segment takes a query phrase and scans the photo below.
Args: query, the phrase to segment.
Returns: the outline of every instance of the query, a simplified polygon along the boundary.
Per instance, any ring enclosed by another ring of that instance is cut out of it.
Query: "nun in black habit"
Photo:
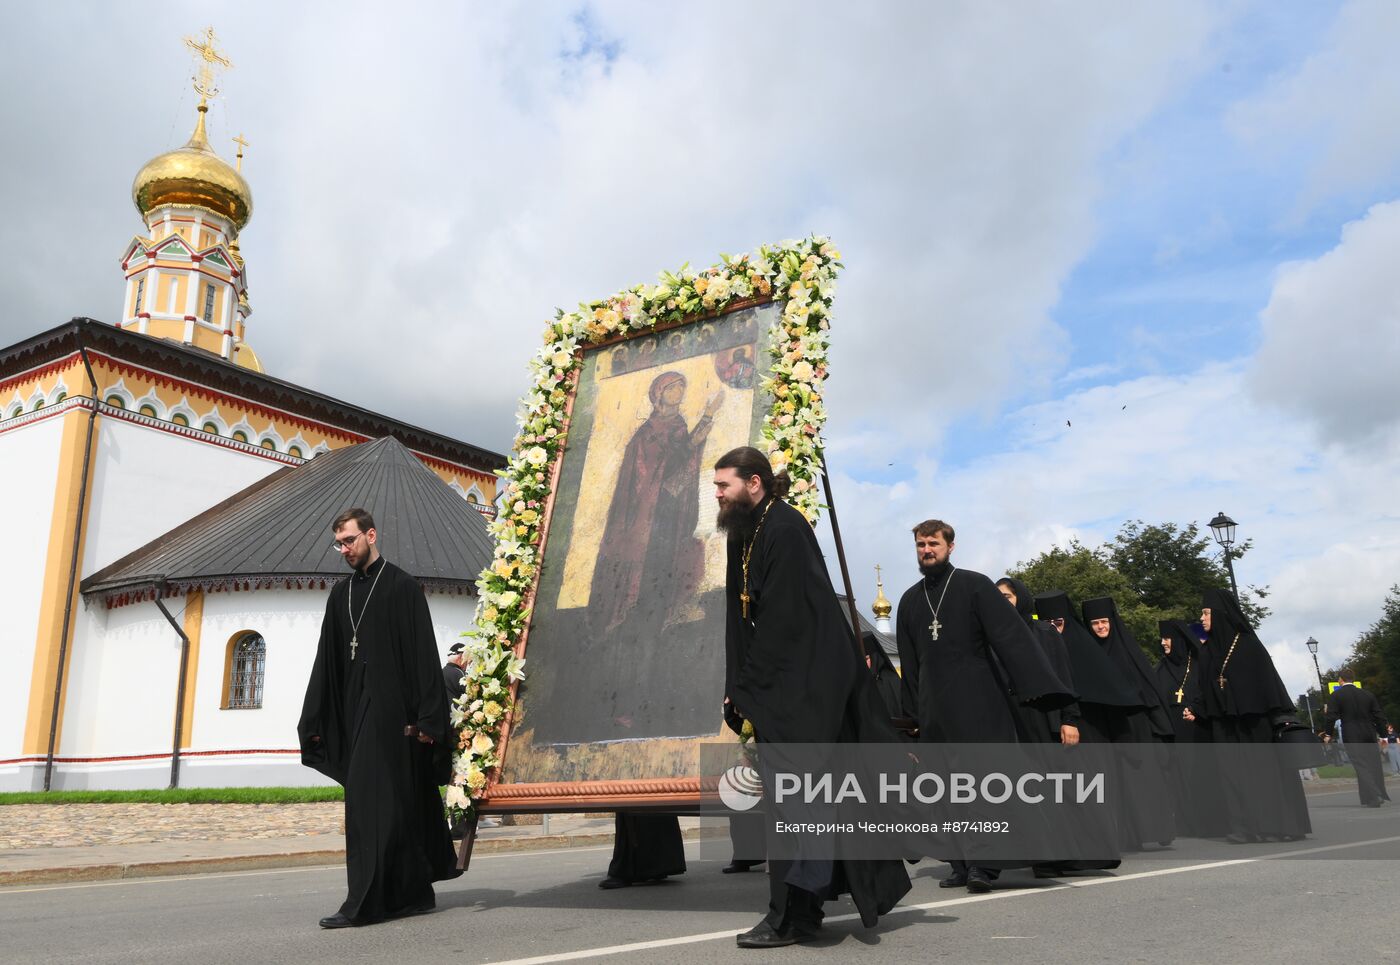
[[[1217,837],[1227,834],[1228,824],[1220,788],[1220,777],[1210,747],[1210,725],[1198,712],[1201,706],[1201,682],[1205,674],[1199,639],[1195,629],[1183,619],[1158,621],[1163,656],[1154,669],[1158,687],[1166,704],[1174,731],[1172,782],[1179,833],[1195,837]]]
[[[1274,752],[1272,716],[1294,712],[1295,708],[1268,653],[1231,593],[1214,587],[1203,594],[1201,622],[1209,634],[1202,651],[1205,674],[1202,684],[1202,713],[1208,720],[1219,763],[1230,832],[1225,839],[1232,843],[1246,843],[1269,839],[1298,840],[1312,831],[1298,768],[1284,754]]]
[[[1123,768],[1124,784],[1125,823],[1120,825],[1120,841],[1126,850],[1140,850],[1144,844],[1153,842],[1166,846],[1176,837],[1176,831],[1169,778],[1170,756],[1166,747],[1174,738],[1169,712],[1157,685],[1154,671],[1140,647],[1128,634],[1112,598],[1104,597],[1085,601],[1082,608],[1083,616],[1099,646],[1107,653],[1120,677],[1139,698],[1141,708],[1126,715],[1122,721],[1126,726],[1115,734],[1113,743],[1120,745],[1119,761]]]
[[[1042,647],[1057,677],[1073,689],[1073,676],[1065,643],[1055,628],[1036,619],[1033,598],[1025,583],[1012,577],[1004,577],[995,584],[1015,609]],[[1080,711],[1077,703],[1071,703],[1061,708],[1040,710],[1026,704],[1017,703],[1018,713],[1024,729],[1023,739],[1032,742],[1054,742],[1077,743]]]

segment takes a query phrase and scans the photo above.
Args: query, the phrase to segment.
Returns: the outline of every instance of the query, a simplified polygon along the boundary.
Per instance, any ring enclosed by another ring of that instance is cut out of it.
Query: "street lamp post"
[[[1217,543],[1222,547],[1233,593],[1238,603],[1239,595],[1232,560],[1232,554],[1231,549],[1235,541],[1235,535],[1237,523],[1222,511],[1213,519],[1208,524]]]
[[[1301,701],[1305,703],[1309,716],[1309,728],[1311,732],[1316,733],[1316,729],[1313,712],[1311,705],[1310,696],[1307,692],[1299,695]]]
[[[1319,642],[1314,638],[1310,636],[1306,642],[1306,646],[1312,656],[1319,685],[1319,691],[1324,700],[1327,694],[1320,670],[1317,655],[1319,648]]]

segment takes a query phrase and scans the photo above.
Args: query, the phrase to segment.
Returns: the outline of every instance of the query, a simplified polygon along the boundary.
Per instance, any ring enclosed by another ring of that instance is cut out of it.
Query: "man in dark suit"
[[[1352,682],[1346,673],[1337,673],[1339,685],[1331,696],[1328,706],[1329,720],[1341,720],[1343,742],[1357,775],[1361,805],[1377,808],[1390,799],[1385,788],[1381,762],[1381,751],[1387,726],[1380,704],[1375,696]]]

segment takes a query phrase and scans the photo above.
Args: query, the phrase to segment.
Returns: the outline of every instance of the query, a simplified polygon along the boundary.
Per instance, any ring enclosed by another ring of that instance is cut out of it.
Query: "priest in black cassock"
[[[447,700],[429,609],[422,590],[414,578],[379,555],[374,519],[364,509],[352,509],[338,516],[332,525],[336,546],[354,572],[331,591],[298,729],[303,763],[344,785],[348,896],[337,913],[320,920],[322,928],[351,927],[429,911],[436,905],[432,882],[459,876],[438,788],[449,779],[451,747]]]
[[[951,562],[955,534],[953,528],[941,520],[926,520],[913,529],[918,566],[924,577],[903,594],[896,611],[896,639],[901,661],[904,711],[917,722],[920,743],[1016,743],[1026,739],[1016,703],[1029,703],[1042,712],[1065,708],[1074,701],[1072,689],[1054,673],[1047,655],[1016,611],[986,575],[955,567]],[[943,887],[966,886],[972,892],[987,892],[999,869],[952,860],[953,873],[941,883]]]
[[[1298,840],[1311,831],[1310,817],[1298,770],[1285,755],[1274,752],[1272,718],[1278,714],[1292,714],[1296,709],[1268,653],[1231,592],[1212,587],[1203,594],[1201,621],[1209,636],[1201,649],[1205,673],[1202,683],[1202,706],[1198,715],[1208,719],[1219,765],[1230,828],[1226,840],[1235,845],[1271,839]]]
[[[726,591],[726,682],[723,707],[726,723],[737,732],[746,718],[754,728],[761,771],[774,766],[763,745],[881,741],[897,740],[870,675],[857,654],[856,642],[833,588],[815,534],[805,517],[782,499],[788,489],[786,476],[775,476],[767,457],[750,446],[726,452],[714,466],[719,526],[729,534]],[[822,921],[821,902],[848,891],[865,927],[872,927],[911,887],[902,862],[895,860],[846,861],[820,858],[786,860],[771,857],[778,849],[769,847],[770,900],[768,913],[756,927],[736,937],[740,948],[767,948],[814,940]],[[812,851],[826,853],[817,841]]]

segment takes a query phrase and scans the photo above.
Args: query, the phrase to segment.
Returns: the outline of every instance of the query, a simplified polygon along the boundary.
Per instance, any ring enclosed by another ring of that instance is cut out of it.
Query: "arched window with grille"
[[[255,632],[247,631],[234,636],[229,645],[225,682],[226,690],[224,707],[228,709],[257,709],[262,707],[263,700],[266,647],[263,637]]]

